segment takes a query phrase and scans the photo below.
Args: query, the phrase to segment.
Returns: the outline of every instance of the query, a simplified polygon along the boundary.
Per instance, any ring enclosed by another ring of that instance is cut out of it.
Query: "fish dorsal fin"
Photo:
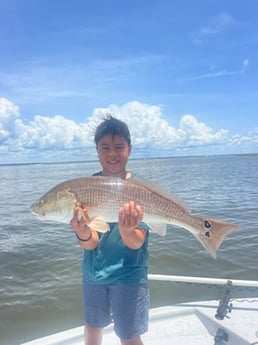
[[[92,229],[99,232],[104,233],[111,230],[109,226],[103,217],[99,216],[98,216],[96,217],[91,218],[89,222],[87,222],[87,225]]]
[[[143,187],[153,191],[154,192],[160,195],[168,200],[173,201],[171,202],[176,203],[179,205],[185,210],[189,212],[189,207],[178,197],[171,193],[170,193],[164,189],[164,188],[154,184],[147,180],[143,178],[135,177],[135,176],[127,180],[131,181],[131,183],[138,185],[142,185]]]
[[[152,231],[157,233],[161,236],[165,236],[166,234],[166,228],[167,228],[166,224],[162,223],[158,223],[150,222],[152,223],[148,223],[147,225]]]

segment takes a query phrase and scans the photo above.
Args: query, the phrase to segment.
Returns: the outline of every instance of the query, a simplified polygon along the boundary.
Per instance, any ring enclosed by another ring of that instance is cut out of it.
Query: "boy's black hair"
[[[107,135],[111,135],[113,137],[117,135],[123,137],[127,142],[129,146],[131,143],[131,138],[129,130],[127,124],[122,121],[115,118],[110,115],[103,119],[105,120],[96,128],[94,139],[96,145],[97,145],[101,138]]]

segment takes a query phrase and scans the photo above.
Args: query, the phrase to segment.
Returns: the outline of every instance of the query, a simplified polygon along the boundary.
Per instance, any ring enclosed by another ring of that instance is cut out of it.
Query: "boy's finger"
[[[78,215],[79,211],[77,207],[74,208],[73,216],[71,220],[71,222],[75,220],[76,219],[78,219]]]

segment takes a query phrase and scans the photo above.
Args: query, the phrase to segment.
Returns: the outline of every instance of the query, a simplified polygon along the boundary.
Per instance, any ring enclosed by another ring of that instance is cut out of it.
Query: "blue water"
[[[80,325],[82,321],[81,288],[81,262],[82,252],[70,227],[59,224],[45,224],[36,219],[30,212],[30,205],[51,187],[66,179],[89,175],[101,168],[97,162],[81,163],[49,164],[6,166],[0,166],[0,303],[0,345],[16,345],[33,338]],[[128,167],[137,174],[165,187],[169,191],[177,195],[187,203],[193,214],[206,216],[236,223],[240,226],[241,230],[230,234],[225,240],[218,252],[217,261],[210,257],[197,240],[187,231],[170,227],[165,238],[152,233],[150,244],[150,273],[156,273],[237,279],[258,280],[258,156],[229,156],[195,157],[141,160],[131,161]],[[188,301],[196,299],[201,300],[219,298],[223,289],[216,287],[207,287],[200,285],[158,282],[150,282],[152,306]],[[233,288],[234,297],[247,296],[258,296],[258,289]]]

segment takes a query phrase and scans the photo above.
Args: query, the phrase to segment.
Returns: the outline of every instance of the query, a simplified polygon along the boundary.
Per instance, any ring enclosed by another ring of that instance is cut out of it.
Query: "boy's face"
[[[126,140],[123,137],[116,135],[114,137],[110,135],[106,135],[100,139],[97,145],[97,150],[100,162],[102,166],[103,170],[103,175],[112,176],[118,176],[123,178],[126,171],[126,166],[131,150],[132,146],[128,144]]]

